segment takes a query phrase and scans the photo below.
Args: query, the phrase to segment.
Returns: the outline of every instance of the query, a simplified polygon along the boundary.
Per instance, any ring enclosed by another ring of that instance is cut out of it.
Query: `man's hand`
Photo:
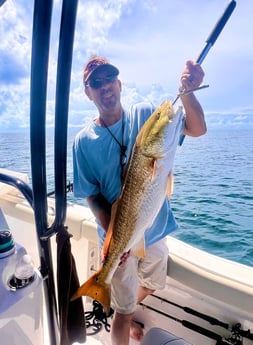
[[[186,65],[184,70],[182,73],[180,81],[180,89],[183,89],[187,91],[200,86],[202,82],[204,77],[204,73],[202,68],[201,65],[195,62],[189,60],[189,61],[186,62]]]
[[[127,252],[123,253],[120,259],[119,267],[123,267],[125,264],[129,256],[130,256],[131,250],[130,250]]]

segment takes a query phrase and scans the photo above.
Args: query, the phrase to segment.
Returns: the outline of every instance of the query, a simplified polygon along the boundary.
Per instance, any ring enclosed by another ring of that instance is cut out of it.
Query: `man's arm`
[[[203,109],[193,93],[187,94],[181,94],[181,100],[184,107],[186,116],[185,129],[184,134],[195,137],[200,136],[206,133],[206,126]],[[201,66],[196,63],[191,61],[187,61],[186,66],[182,74],[180,81],[180,89],[187,91],[189,91],[200,86],[202,82],[204,77],[204,73]]]
[[[103,196],[102,194],[98,194],[89,197],[86,199],[89,206],[95,217],[99,222],[105,231],[107,231],[109,225],[110,219],[111,210],[111,206],[108,202]]]
[[[193,93],[191,93],[186,95],[182,95],[181,98],[185,111],[186,116],[185,123],[185,127],[184,134],[187,135],[195,137],[201,136],[201,135],[205,134],[207,129],[203,110],[200,104]]]

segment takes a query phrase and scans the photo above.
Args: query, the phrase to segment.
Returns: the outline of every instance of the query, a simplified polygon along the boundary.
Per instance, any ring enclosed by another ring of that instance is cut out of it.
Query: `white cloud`
[[[108,35],[111,28],[119,21],[122,14],[133,1],[131,0],[108,0],[106,1],[95,1],[79,2],[77,17],[76,46],[75,46],[78,52],[83,52],[82,59],[85,59],[92,54],[97,53],[102,49],[104,49],[108,41]]]

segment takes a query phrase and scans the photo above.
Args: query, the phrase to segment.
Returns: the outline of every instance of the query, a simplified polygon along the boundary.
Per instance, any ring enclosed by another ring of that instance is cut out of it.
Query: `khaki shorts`
[[[141,259],[134,256],[130,256],[123,267],[117,268],[112,279],[111,286],[111,306],[116,311],[123,314],[129,314],[135,311],[138,295],[138,287],[141,286],[155,290],[162,289],[165,287],[167,272],[167,268],[168,250],[166,238],[165,238],[146,248],[146,257]]]

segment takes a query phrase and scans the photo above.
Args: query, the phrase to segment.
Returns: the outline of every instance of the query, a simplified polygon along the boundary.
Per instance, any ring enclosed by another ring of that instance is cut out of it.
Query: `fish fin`
[[[90,277],[85,283],[81,285],[71,298],[71,302],[82,296],[88,296],[95,300],[97,300],[103,307],[106,313],[109,314],[110,310],[110,289],[109,285],[103,282],[99,282],[99,274],[101,270],[100,270]]]
[[[145,251],[145,238],[143,235],[143,238],[131,249],[131,253],[135,256],[142,258],[144,258],[146,254]]]
[[[169,200],[170,199],[174,191],[174,176],[172,172],[170,172],[168,176],[166,189],[166,193]]]
[[[151,182],[155,179],[156,175],[162,171],[163,167],[161,166],[159,167],[157,163],[160,158],[161,160],[162,156],[158,156],[158,157],[153,158],[151,162],[150,161],[151,175]]]
[[[108,254],[110,245],[112,238],[112,226],[111,228],[109,224],[109,227],[107,231],[105,239],[103,244],[102,253],[103,260],[106,260],[106,258]]]
[[[116,215],[118,206],[120,199],[119,197],[112,205],[110,222],[108,228],[104,242],[102,252],[103,257],[106,259],[109,250],[110,244],[112,240],[113,231]]]
[[[150,164],[152,172],[151,179],[152,182],[155,177],[156,173],[156,166],[157,160],[155,159],[153,159]]]

